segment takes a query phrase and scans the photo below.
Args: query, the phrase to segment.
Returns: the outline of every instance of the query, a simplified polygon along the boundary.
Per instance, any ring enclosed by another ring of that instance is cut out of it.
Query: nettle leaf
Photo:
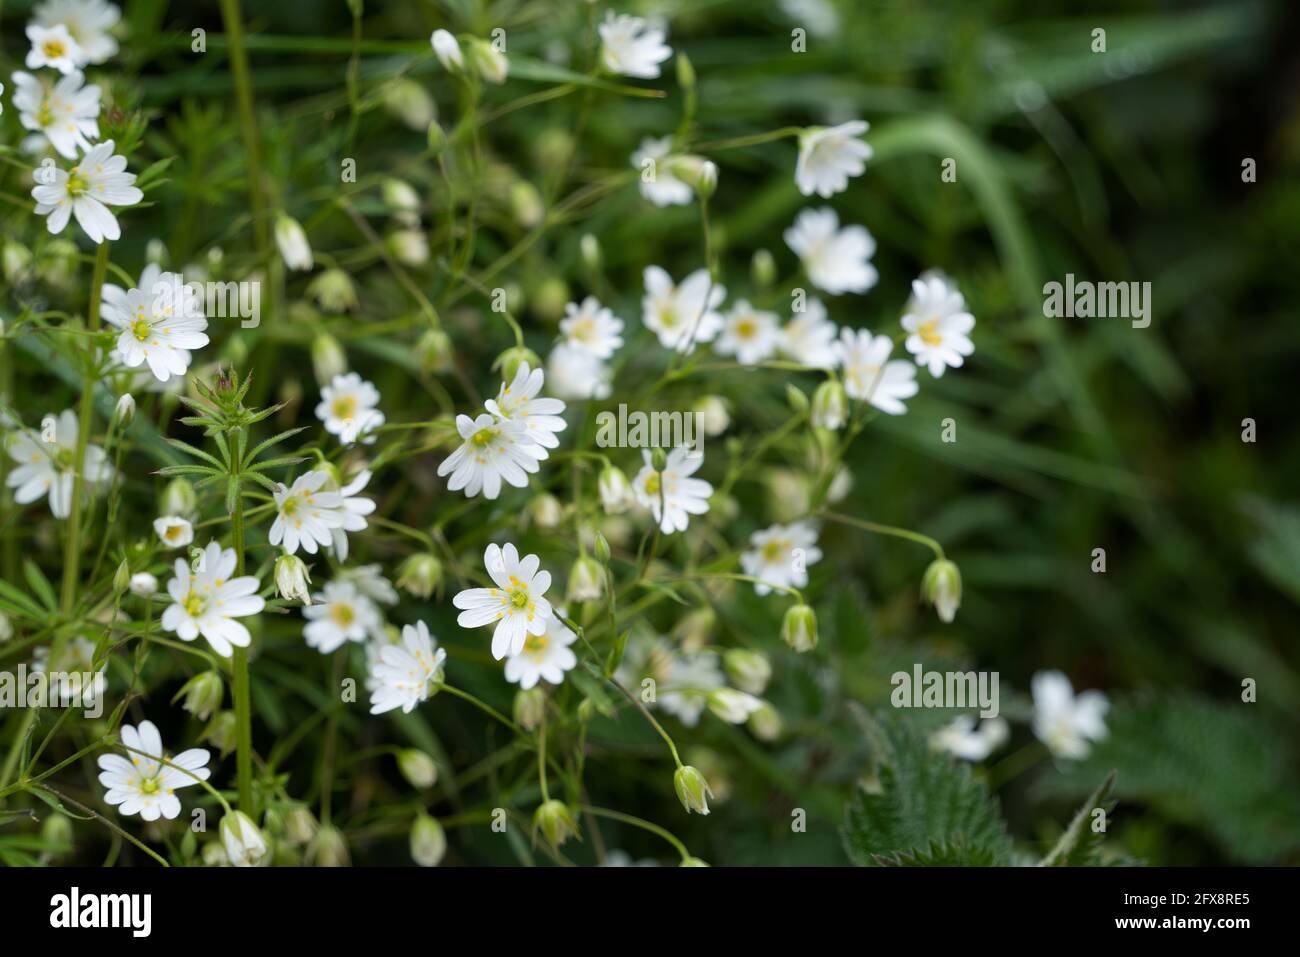
[[[1104,831],[1099,832],[1093,829],[1093,822],[1096,818],[1095,812],[1099,810],[1108,817],[1113,810],[1116,802],[1109,800],[1116,778],[1116,772],[1112,771],[1078,811],[1054,847],[1040,862],[1040,866],[1097,866],[1103,863],[1101,853]]]
[[[1086,760],[1062,763],[1057,773],[1044,778],[1038,788],[1046,795],[1071,796],[1087,792],[1110,768],[1118,771],[1115,793],[1121,800],[1153,806],[1168,820],[1202,828],[1235,860],[1248,864],[1280,863],[1300,848],[1300,778],[1293,736],[1254,705],[1236,702],[1219,703],[1195,694],[1148,694],[1118,698],[1107,715],[1108,737],[1094,745]]]
[[[911,724],[889,714],[872,722],[878,730],[882,751],[872,788],[860,787],[847,806],[842,838],[848,855],[859,865],[906,865],[980,866],[1005,865],[1011,861],[1011,842],[997,802],[968,766],[932,748]]]

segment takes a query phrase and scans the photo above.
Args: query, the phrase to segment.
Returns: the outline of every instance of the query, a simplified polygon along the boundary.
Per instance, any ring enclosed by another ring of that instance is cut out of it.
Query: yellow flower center
[[[351,625],[355,618],[355,613],[353,609],[350,605],[342,604],[336,604],[331,607],[330,616],[335,623],[341,627],[346,627]]]
[[[769,564],[773,564],[782,560],[784,554],[787,550],[786,543],[779,541],[771,541],[764,545],[762,549],[762,555],[765,563]]]
[[[652,472],[646,479],[644,484],[646,492],[651,495],[658,495],[660,491],[660,478],[659,473]]]
[[[739,337],[748,339],[753,337],[756,333],[757,329],[756,323],[751,319],[746,318],[739,321],[736,326],[736,333]]]
[[[202,596],[195,593],[191,592],[184,601],[183,606],[188,614],[192,617],[198,617],[202,612],[204,608],[204,600]]]
[[[545,635],[530,635],[527,636],[524,649],[527,653],[536,655],[544,652],[548,646],[548,641]]]
[[[37,119],[38,123],[42,128],[51,125],[54,120],[53,112],[49,104],[48,100],[43,100],[37,112]]]
[[[152,328],[150,323],[147,319],[139,318],[132,322],[130,328],[132,333],[138,341],[143,342],[147,340],[152,333]]]
[[[140,784],[140,790],[146,794],[157,794],[161,789],[156,778],[145,778]]]
[[[281,510],[285,516],[294,516],[298,509],[298,501],[296,497],[290,497],[285,499],[281,506]]]
[[[353,418],[356,412],[357,403],[354,397],[348,396],[336,398],[332,404],[332,412],[336,418],[345,419],[349,419]]]
[[[678,317],[675,310],[670,305],[659,309],[659,316],[661,324],[666,328],[670,329],[676,326]]]
[[[169,541],[175,541],[180,538],[183,531],[182,525],[174,525],[166,529],[165,538]]]
[[[527,590],[522,588],[509,590],[510,603],[514,608],[521,609],[525,608],[529,602],[529,595]]]
[[[65,53],[65,46],[63,42],[56,39],[46,39],[43,44],[43,51],[46,57],[50,59],[55,59],[62,58]]]
[[[479,430],[471,437],[471,441],[475,446],[482,447],[489,445],[494,440],[497,435],[497,430],[490,428],[484,428]]]
[[[918,335],[925,344],[931,346],[937,346],[942,344],[943,339],[942,335],[938,330],[939,323],[937,318],[933,318],[922,324],[918,330]]]
[[[76,197],[86,192],[89,188],[89,182],[83,177],[78,169],[74,168],[70,173],[66,188],[69,196]]]

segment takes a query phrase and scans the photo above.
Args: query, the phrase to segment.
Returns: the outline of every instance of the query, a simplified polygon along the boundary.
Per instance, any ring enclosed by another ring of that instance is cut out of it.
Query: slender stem
[[[244,35],[244,28],[239,0],[220,0],[228,47],[228,53],[235,86],[242,136],[247,157],[249,180],[249,197],[253,218],[254,233],[259,259],[265,264],[269,259],[269,237],[265,201],[263,193],[264,181],[260,147],[254,107],[253,90]]]
[[[232,693],[236,717],[236,747],[239,808],[254,818],[252,779],[251,705],[248,654],[247,647],[234,647],[231,661],[232,677]],[[236,554],[236,576],[242,576],[245,570],[243,496],[236,493],[234,510],[232,514],[232,544]],[[231,466],[234,477],[238,481],[241,453],[232,449]]]
[[[691,856],[684,844],[675,836],[661,826],[640,818],[614,810],[584,804],[579,807],[583,812],[617,821],[646,830],[659,836],[671,844],[685,861]]]
[[[598,676],[603,677],[623,694],[632,704],[638,708],[646,719],[659,734],[667,744],[678,769],[683,766],[674,742],[663,727],[654,717],[639,699],[635,696],[616,679],[611,676],[600,675],[599,672],[595,672]]]
[[[332,797],[337,737],[338,709],[333,709],[330,714],[327,728],[320,775],[320,819],[322,826],[327,826],[331,823],[332,807]],[[333,667],[333,684],[332,693],[341,685],[347,651],[343,647],[335,653]]]
[[[545,708],[543,708],[541,720],[538,732],[538,771],[541,796],[544,804],[550,800],[545,766],[546,758],[546,723]]]
[[[938,559],[945,559],[944,551],[941,545],[934,539],[926,535],[903,528],[875,523],[862,520],[835,512],[823,511],[822,516],[833,521],[878,534],[902,538],[924,545],[932,550]]]
[[[72,497],[65,551],[60,608],[64,615],[70,614],[74,604],[79,577],[79,567],[81,555],[81,537],[82,503],[85,487],[84,470],[88,440],[92,424],[94,391],[97,381],[94,367],[98,360],[97,348],[91,340],[87,360],[87,373],[81,393],[77,441],[75,452]],[[92,275],[87,320],[87,331],[93,334],[98,330],[102,290],[109,257],[109,243],[103,242],[98,247]],[[51,664],[55,661],[52,650]]]
[[[521,729],[512,721],[471,693],[445,683],[440,686],[441,691],[445,691],[474,705],[516,733],[522,733]]]

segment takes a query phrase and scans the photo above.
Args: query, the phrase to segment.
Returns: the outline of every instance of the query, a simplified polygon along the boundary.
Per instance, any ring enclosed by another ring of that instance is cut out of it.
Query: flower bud
[[[530,731],[538,727],[542,721],[546,705],[546,694],[540,687],[534,687],[526,690],[521,690],[516,693],[513,706],[513,715],[515,723],[525,730]]]
[[[960,605],[962,588],[960,572],[954,563],[945,559],[937,559],[928,567],[923,576],[921,588],[923,600],[933,604],[940,619],[947,624],[952,622]]]
[[[580,555],[575,561],[569,574],[567,596],[569,602],[595,601],[600,599],[603,592],[603,570],[600,564],[588,555]]]
[[[786,643],[797,652],[809,652],[816,647],[818,639],[816,616],[812,608],[804,604],[795,604],[788,609],[783,619],[782,636]]]
[[[653,471],[661,473],[666,468],[667,460],[667,455],[664,449],[657,447],[651,451],[651,464]]]
[[[430,39],[432,48],[439,62],[448,72],[457,73],[463,68],[464,62],[461,47],[455,36],[445,29],[437,29],[432,34]]]
[[[711,867],[708,863],[698,857],[690,856],[683,859],[681,863],[677,866],[682,867]]]
[[[313,370],[317,383],[321,386],[329,385],[335,377],[344,374],[348,369],[346,354],[337,339],[327,333],[319,333],[313,339],[310,351]]]
[[[811,412],[811,422],[814,427],[832,430],[838,430],[845,425],[848,415],[848,401],[844,387],[840,381],[828,378],[820,384],[814,393]]]
[[[765,654],[748,649],[737,648],[726,651],[723,657],[726,672],[733,684],[749,694],[760,695],[765,689],[772,675],[771,663]]]
[[[447,333],[440,329],[432,329],[422,335],[416,346],[416,352],[422,371],[426,373],[441,373],[451,370],[453,362],[453,344]]]
[[[178,477],[171,480],[165,487],[160,503],[160,514],[166,516],[176,516],[188,518],[193,515],[197,506],[197,496],[191,484],[183,478]]]
[[[531,290],[530,304],[532,311],[541,319],[549,323],[557,323],[563,317],[566,307],[571,300],[571,293],[567,284],[561,277],[552,276],[545,279]]]
[[[308,846],[304,861],[307,866],[332,867],[349,867],[351,862],[346,840],[341,831],[331,825],[322,825]]]
[[[397,763],[404,778],[414,787],[421,790],[431,787],[436,783],[438,774],[437,767],[432,757],[425,752],[414,748],[406,748],[397,753]]]
[[[116,428],[124,429],[130,424],[134,417],[136,409],[136,404],[132,395],[128,392],[120,396],[115,406],[113,418],[113,423]]]
[[[779,713],[771,704],[764,702],[749,716],[748,725],[751,732],[760,740],[767,742],[772,742],[779,738],[785,727]]]
[[[281,212],[277,217],[274,227],[274,237],[285,264],[290,270],[309,271],[313,268],[313,253],[305,232],[299,222]]]
[[[436,819],[422,812],[415,817],[410,834],[410,850],[412,858],[420,867],[436,867],[445,856],[447,845],[444,829]]]
[[[703,430],[706,436],[715,437],[725,432],[731,423],[726,401],[717,395],[709,395],[701,398],[693,405],[693,410],[698,416]]]
[[[115,572],[113,580],[113,585],[114,591],[120,593],[126,591],[129,586],[131,578],[129,563],[125,558],[119,564]]]
[[[51,813],[42,821],[41,838],[48,847],[44,855],[47,860],[58,858],[72,850],[73,829],[70,819],[61,813]]]
[[[6,241],[3,247],[2,260],[3,275],[7,283],[14,285],[26,280],[31,270],[33,255],[27,247],[13,241]]]
[[[214,670],[207,670],[193,677],[182,687],[172,701],[184,695],[183,709],[192,714],[199,720],[207,720],[221,705],[224,693],[224,683],[219,673]]]
[[[443,579],[443,566],[439,559],[430,552],[413,554],[405,560],[400,567],[396,585],[417,597],[427,599],[441,586]]]
[[[223,757],[230,753],[234,748],[237,741],[237,726],[236,717],[233,711],[221,711],[215,715],[200,737],[201,742],[209,743],[216,747]]]
[[[809,408],[809,401],[806,395],[798,388],[791,383],[786,383],[786,396],[787,402],[793,411],[797,413],[805,413]]]
[[[585,267],[592,271],[598,271],[602,263],[602,255],[600,243],[597,237],[589,232],[581,237],[579,245],[581,258]]]
[[[532,368],[539,368],[542,364],[536,353],[526,347],[516,346],[506,350],[499,355],[493,364],[493,369],[498,371],[506,383],[512,382],[521,364],[526,363]]]
[[[579,837],[578,827],[568,807],[561,800],[551,799],[540,805],[535,812],[533,820],[533,835],[535,840],[539,829],[553,849],[557,849],[570,837]]]
[[[603,567],[608,567],[611,557],[611,551],[609,543],[607,539],[603,533],[597,531],[594,536],[593,549],[596,562]]]
[[[711,161],[705,161],[701,166],[695,185],[696,192],[704,199],[711,197],[716,192],[718,181],[718,167]]]
[[[761,248],[754,253],[751,262],[751,275],[754,283],[760,290],[769,288],[776,279],[776,266],[774,258],[771,252],[765,248]]]
[[[308,844],[314,837],[319,827],[318,823],[313,813],[306,806],[294,808],[288,812],[284,820],[286,838],[291,842],[297,844]]]
[[[335,267],[322,272],[309,283],[307,291],[326,312],[335,314],[351,311],[359,304],[354,284],[346,272]]]
[[[706,702],[710,711],[721,720],[733,724],[741,724],[748,720],[749,716],[762,706],[761,700],[750,694],[728,687],[721,687],[710,690],[706,696]]]
[[[394,177],[390,177],[383,182],[381,189],[381,193],[384,203],[395,212],[404,213],[418,213],[421,205],[419,194],[407,181]]]
[[[622,470],[608,464],[600,474],[598,480],[598,491],[602,506],[609,515],[623,512],[629,508],[633,500],[632,488],[626,475]]]
[[[128,587],[132,593],[140,597],[152,597],[158,591],[158,579],[149,572],[140,572],[131,576]]]
[[[448,139],[442,126],[435,120],[430,122],[427,128],[426,140],[429,151],[435,157],[441,155],[445,150],[448,144]]]
[[[428,262],[430,255],[427,235],[421,230],[416,228],[397,229],[386,237],[386,244],[393,257],[406,266],[418,267]]]
[[[219,827],[220,838],[227,858],[232,866],[258,866],[268,855],[268,847],[264,837],[252,820],[242,811],[232,811],[222,817]]]
[[[489,82],[499,85],[504,83],[508,76],[509,66],[506,56],[494,48],[491,43],[478,38],[473,38],[468,41],[470,62],[483,78]]]
[[[678,766],[674,776],[674,788],[679,799],[688,813],[693,811],[706,816],[709,812],[707,800],[714,795],[703,775],[694,767],[688,765]]]
[[[516,222],[525,229],[531,229],[540,224],[545,215],[545,207],[540,193],[533,184],[525,180],[519,180],[512,184],[509,195],[509,205]]]
[[[277,591],[281,598],[290,601],[299,601],[306,605],[310,605],[312,600],[308,586],[311,580],[306,564],[295,555],[282,554],[275,562],[274,573]]]
[[[555,496],[548,493],[542,493],[534,498],[529,504],[529,514],[535,524],[541,529],[553,529],[559,525],[563,517],[563,509],[561,504]]]
[[[436,117],[437,109],[434,100],[419,82],[405,77],[388,83],[381,91],[382,101],[386,109],[410,129],[417,131],[425,129]]]
[[[696,85],[696,73],[688,56],[683,52],[678,52],[676,59],[676,66],[678,85],[685,91],[692,90]]]
[[[716,622],[716,613],[707,605],[692,610],[680,619],[673,629],[672,635],[679,643],[684,651],[694,652],[708,644]]]

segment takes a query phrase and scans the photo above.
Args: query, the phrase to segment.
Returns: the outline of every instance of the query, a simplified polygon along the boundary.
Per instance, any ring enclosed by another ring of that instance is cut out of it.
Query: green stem
[[[903,528],[870,522],[858,519],[835,512],[824,511],[820,514],[827,519],[878,534],[901,538],[921,544],[931,549],[939,560],[945,559],[944,551],[941,545],[934,539],[926,535]]]
[[[661,826],[634,816],[610,809],[596,807],[584,804],[579,807],[583,812],[613,820],[643,829],[659,836],[671,844],[685,861],[689,859],[690,855],[684,844],[675,836]]]
[[[236,747],[239,808],[256,819],[253,806],[252,777],[251,704],[249,674],[248,649],[244,647],[234,647],[231,661],[232,679],[232,693],[236,717]],[[242,576],[245,570],[243,496],[236,493],[234,510],[232,514],[232,544],[236,554],[236,576]],[[232,472],[237,482],[241,465],[239,452],[232,452]]]
[[[269,236],[265,202],[263,192],[264,180],[259,139],[255,115],[252,83],[244,37],[244,29],[239,0],[220,0],[231,68],[235,86],[242,137],[247,157],[249,198],[253,217],[254,234],[259,258],[264,265],[269,261]]]

